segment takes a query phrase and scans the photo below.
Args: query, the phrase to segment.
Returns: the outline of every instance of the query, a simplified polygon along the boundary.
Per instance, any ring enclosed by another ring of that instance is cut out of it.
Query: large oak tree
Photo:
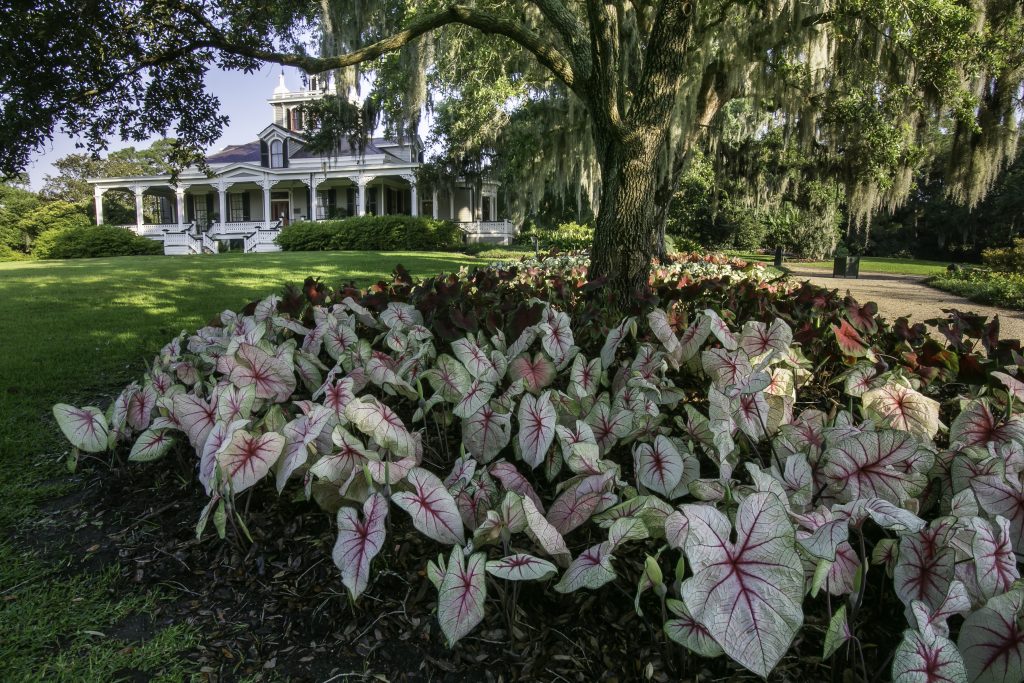
[[[59,127],[84,136],[96,148],[112,134],[135,139],[177,128],[176,162],[194,161],[223,125],[214,96],[203,92],[202,74],[209,65],[250,70],[265,62],[296,66],[310,73],[335,70],[343,87],[355,83],[359,64],[381,74],[377,104],[399,128],[410,123],[427,100],[500,127],[539,111],[554,114],[535,120],[559,125],[574,142],[559,151],[577,156],[570,166],[585,175],[598,214],[590,275],[605,277],[624,295],[642,290],[688,150],[700,142],[714,148],[720,111],[732,100],[748,100],[761,114],[744,134],[754,137],[780,127],[794,146],[827,159],[857,220],[903,201],[921,157],[921,142],[935,126],[953,127],[956,137],[951,196],[967,203],[978,202],[1016,152],[1024,67],[1024,23],[1019,0],[483,0],[453,3],[442,0],[325,0],[305,3],[244,0],[38,1],[1,0],[0,5],[0,168],[9,174],[23,167],[29,155]],[[539,166],[567,165],[548,147]]]

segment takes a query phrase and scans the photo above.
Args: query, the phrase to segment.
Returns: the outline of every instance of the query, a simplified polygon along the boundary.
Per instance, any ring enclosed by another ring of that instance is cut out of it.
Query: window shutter
[[[288,139],[284,139],[282,146],[282,167],[286,169],[289,165],[288,150]]]
[[[328,217],[331,217],[337,206],[337,192],[336,188],[330,188],[327,193],[328,211]]]
[[[260,149],[261,167],[269,167],[269,149],[266,141],[260,140]]]
[[[350,217],[356,215],[356,196],[357,192],[355,188],[349,187],[346,192],[346,205],[347,213]]]
[[[247,190],[242,192],[242,203],[243,215],[242,219],[246,222],[250,221],[250,200],[249,193]]]
[[[214,207],[214,197],[212,193],[208,193],[206,196],[207,220],[212,220],[212,216],[215,210]],[[220,217],[221,220],[225,220],[224,217]]]
[[[315,220],[315,208],[313,200],[314,196],[314,190],[311,186],[307,186],[307,220]]]
[[[195,219],[195,195],[187,195],[185,204],[186,206],[186,222],[189,223],[193,222]]]

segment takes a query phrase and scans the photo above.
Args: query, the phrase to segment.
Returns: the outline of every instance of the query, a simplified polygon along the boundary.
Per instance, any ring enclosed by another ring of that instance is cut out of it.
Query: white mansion
[[[311,77],[305,90],[289,91],[282,76],[270,99],[274,120],[250,143],[229,146],[207,157],[212,177],[192,167],[182,171],[173,185],[169,176],[98,178],[88,180],[94,186],[97,224],[104,224],[103,197],[107,191],[124,191],[134,194],[137,222],[121,227],[164,243],[165,254],[217,252],[220,240],[247,252],[279,251],[273,239],[292,221],[367,215],[424,215],[455,221],[464,231],[468,242],[487,241],[507,243],[515,232],[509,220],[497,220],[497,183],[459,183],[446,187],[418,188],[415,173],[423,158],[422,144],[416,139],[393,141],[380,138],[369,139],[361,151],[345,144],[328,157],[304,149],[302,103],[322,97],[328,88],[327,78]]]

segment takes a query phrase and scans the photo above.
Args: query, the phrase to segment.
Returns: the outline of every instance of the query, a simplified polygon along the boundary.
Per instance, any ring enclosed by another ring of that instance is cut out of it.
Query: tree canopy
[[[174,162],[192,162],[223,126],[215,95],[203,92],[202,75],[208,66],[251,70],[263,62],[293,65],[311,73],[336,71],[340,97],[322,105],[317,119],[336,136],[382,117],[393,132],[412,131],[423,106],[434,110],[448,169],[500,166],[520,181],[512,186],[521,205],[538,202],[551,187],[579,188],[598,214],[590,274],[609,277],[622,293],[641,289],[689,152],[700,144],[712,154],[728,134],[757,139],[777,130],[789,148],[814,159],[813,172],[839,181],[855,221],[903,202],[926,155],[930,131],[952,131],[948,196],[969,206],[978,203],[1016,153],[1024,71],[1024,21],[1019,0],[630,0],[488,0],[464,5],[432,0],[367,0],[302,3],[237,0],[158,0],[140,5],[112,0],[8,2],[0,31],[0,60],[14,67],[1,72],[0,167],[6,173],[22,168],[29,154],[57,128],[84,135],[94,147],[113,134],[132,139],[177,128]],[[346,96],[361,70],[378,76],[362,111],[354,112]],[[723,107],[742,100],[746,114],[740,125],[723,126]]]

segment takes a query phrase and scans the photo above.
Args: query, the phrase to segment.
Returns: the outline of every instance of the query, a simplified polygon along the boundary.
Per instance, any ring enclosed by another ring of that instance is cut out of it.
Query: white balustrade
[[[515,235],[514,225],[506,219],[501,221],[482,221],[462,222],[456,223],[466,234],[469,242],[494,242],[507,245],[511,243],[512,239]]]

